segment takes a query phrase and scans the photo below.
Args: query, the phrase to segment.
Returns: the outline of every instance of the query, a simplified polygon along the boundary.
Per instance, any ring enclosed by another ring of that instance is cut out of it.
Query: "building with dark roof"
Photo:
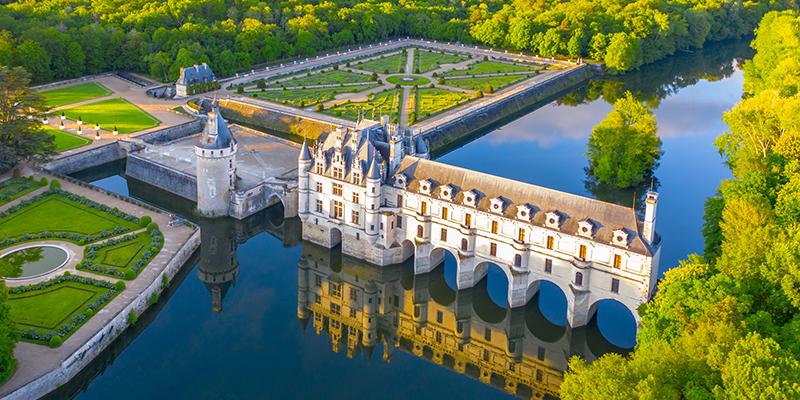
[[[197,158],[197,211],[202,215],[211,217],[229,216],[231,193],[235,187],[236,177],[236,161],[237,143],[220,112],[218,106],[215,101],[212,111],[208,112],[208,119],[206,125],[195,146],[195,154]]]
[[[637,307],[648,300],[655,291],[662,240],[655,230],[658,194],[651,191],[647,195],[644,221],[639,221],[634,209],[427,160],[426,145],[408,136],[401,136],[392,124],[359,124],[355,130],[341,127],[319,137],[313,151],[304,146],[299,159],[299,215],[304,225],[302,238],[327,247],[342,245],[342,252],[377,265],[393,265],[415,256],[415,273],[429,273],[444,260],[445,252],[451,252],[458,262],[458,288],[470,288],[486,276],[490,263],[503,269],[509,283],[508,302],[510,307],[524,306],[537,292],[542,279],[560,286],[568,301],[568,321],[572,327],[585,325],[595,312],[598,301],[611,299],[627,305],[638,322]]]
[[[217,79],[214,74],[206,63],[202,63],[202,64],[180,69],[180,76],[176,82],[176,95],[180,97],[184,97],[195,94],[190,88],[205,83],[215,83]]]

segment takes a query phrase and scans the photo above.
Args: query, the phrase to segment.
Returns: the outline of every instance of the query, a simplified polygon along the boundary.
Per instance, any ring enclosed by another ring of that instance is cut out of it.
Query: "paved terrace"
[[[160,272],[196,230],[183,224],[173,227],[167,226],[172,216],[147,210],[139,206],[108,195],[104,192],[77,185],[51,175],[25,168],[22,176],[34,176],[37,180],[44,176],[49,180],[59,179],[62,185],[62,189],[121,210],[138,217],[149,215],[159,226],[164,236],[165,243],[161,251],[133,281],[126,281],[127,288],[76,331],[58,348],[52,349],[47,346],[25,342],[19,342],[14,354],[18,362],[17,370],[10,380],[0,387],[0,396],[5,396],[34,380],[57,368],[77,350],[103,329],[106,324],[124,309],[158,277]],[[35,243],[53,243],[68,249],[70,257],[66,265],[44,276],[20,281],[6,281],[7,286],[11,287],[30,284],[48,280],[67,271],[74,275],[84,276],[114,282],[120,279],[97,275],[84,271],[77,271],[74,266],[83,259],[83,248],[66,242],[54,241],[32,242]],[[0,207],[3,210],[44,191],[48,188],[43,187]],[[4,254],[21,247],[30,246],[31,243],[24,243],[0,250]],[[12,170],[0,176],[0,181],[11,178]]]

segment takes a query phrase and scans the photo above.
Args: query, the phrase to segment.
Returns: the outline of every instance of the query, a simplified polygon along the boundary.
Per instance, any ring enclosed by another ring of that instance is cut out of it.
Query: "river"
[[[514,398],[507,390],[516,391],[521,397],[551,396],[571,354],[592,360],[606,351],[627,352],[636,342],[632,315],[619,303],[603,303],[590,326],[573,330],[565,326],[566,298],[557,288],[546,285],[520,314],[505,310],[497,299],[505,299],[505,277],[490,273],[486,285],[456,293],[453,289],[451,259],[430,276],[414,277],[408,264],[384,271],[299,240],[297,219],[284,221],[281,212],[269,209],[247,220],[202,221],[204,257],[196,256],[157,304],[80,375],[47,398],[107,399],[290,398],[331,398],[435,399],[456,397],[493,399]],[[753,54],[745,41],[721,43],[655,63],[625,76],[599,79],[546,105],[481,132],[435,156],[438,161],[572,193],[631,205],[648,187],[623,192],[594,186],[586,177],[585,145],[593,127],[613,108],[608,104],[628,90],[654,108],[665,153],[655,174],[660,195],[657,228],[664,240],[659,273],[675,266],[689,254],[703,252],[702,219],[705,197],[713,196],[721,180],[731,178],[712,143],[725,128],[721,116],[741,98],[743,77],[739,64]],[[439,318],[469,321],[474,331],[481,326],[481,341],[473,338],[467,349],[488,348],[481,354],[460,357],[456,331],[424,337],[422,325],[413,311],[379,317],[377,332],[382,339],[372,347],[329,318],[298,315],[298,301],[307,298],[297,268],[318,271],[323,286],[335,288],[338,280],[378,282],[380,290],[396,290],[406,303],[443,311]],[[119,175],[120,164],[76,175],[101,187],[150,202],[187,216],[192,205]],[[212,257],[204,253],[210,244],[225,249]],[[498,337],[505,338],[499,347],[505,351],[489,357]],[[475,313],[467,320],[458,316],[466,307]],[[515,358],[522,364],[502,363]]]

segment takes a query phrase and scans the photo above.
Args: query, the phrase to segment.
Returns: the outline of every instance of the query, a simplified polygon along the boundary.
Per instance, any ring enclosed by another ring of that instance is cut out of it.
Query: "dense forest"
[[[563,399],[800,399],[800,289],[800,92],[800,13],[788,12],[767,14],[759,26],[753,46],[757,52],[753,59],[745,63],[745,94],[740,102],[722,117],[730,129],[718,137],[715,143],[735,178],[721,182],[718,195],[706,201],[703,233],[706,242],[703,256],[691,255],[677,267],[667,272],[653,301],[639,307],[642,323],[635,352],[628,358],[610,354],[589,365],[577,358],[572,359],[561,390]]]
[[[310,55],[322,50],[406,35],[461,43],[481,43],[489,46],[530,51],[544,56],[561,55],[574,58],[581,56],[605,62],[612,73],[630,70],[681,51],[700,48],[707,42],[750,35],[764,14],[772,10],[797,9],[795,0],[749,1],[686,0],[682,1],[644,0],[521,0],[505,1],[445,0],[377,2],[285,0],[280,1],[236,0],[86,0],[18,1],[0,0],[0,65],[21,66],[32,74],[34,83],[70,78],[117,69],[125,69],[167,79],[176,79],[180,68],[201,62],[209,63],[218,76],[230,76],[253,65],[300,55]]]

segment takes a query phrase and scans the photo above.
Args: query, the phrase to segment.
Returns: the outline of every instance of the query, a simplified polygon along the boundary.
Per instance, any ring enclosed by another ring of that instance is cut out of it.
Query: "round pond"
[[[54,246],[34,246],[21,249],[7,254],[0,258],[0,277],[9,278],[25,278],[40,275],[49,272],[58,268],[65,264],[68,258],[68,254],[64,249]]]

